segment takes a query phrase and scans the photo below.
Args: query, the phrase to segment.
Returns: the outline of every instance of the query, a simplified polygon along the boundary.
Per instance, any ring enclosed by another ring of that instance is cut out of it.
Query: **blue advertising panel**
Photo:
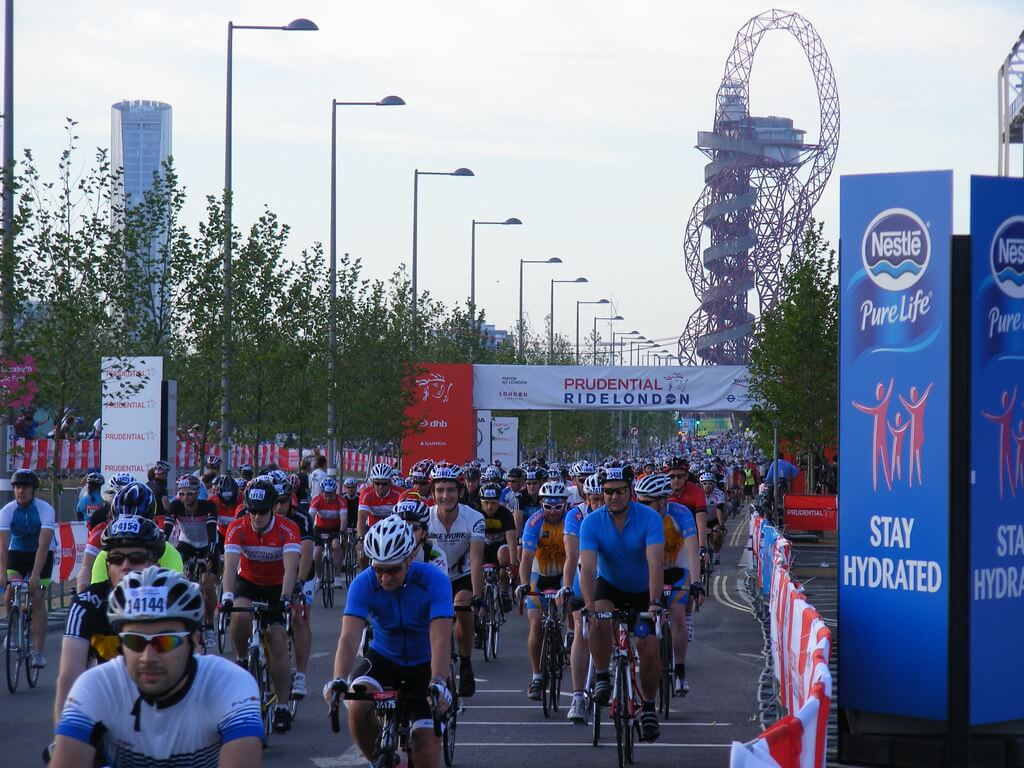
[[[1024,672],[1020,648],[1024,630],[1024,179],[971,177],[972,322],[971,367],[971,526],[970,723],[979,724],[1024,719],[1024,696],[1020,695]]]
[[[952,171],[846,176],[841,181],[840,345],[839,647],[840,707],[911,717],[945,719],[947,710],[948,589],[950,333],[950,257],[952,230]]]

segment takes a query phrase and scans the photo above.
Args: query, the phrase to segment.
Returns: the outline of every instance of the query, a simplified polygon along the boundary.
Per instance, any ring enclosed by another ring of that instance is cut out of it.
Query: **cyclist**
[[[598,476],[596,472],[584,480],[582,488],[585,501],[569,511],[563,533],[566,561],[563,573],[563,589],[569,585],[571,576],[572,591],[571,604],[573,623],[572,643],[570,654],[570,664],[573,687],[573,700],[566,719],[578,724],[586,724],[586,708],[584,700],[589,654],[589,640],[584,636],[582,624],[582,611],[584,604],[580,587],[579,566],[579,529],[585,517],[602,506],[604,501]]]
[[[31,470],[19,469],[12,474],[11,481],[15,499],[0,509],[0,588],[5,589],[5,604],[9,605],[13,597],[8,583],[13,579],[24,579],[31,589],[32,599],[31,627],[33,648],[30,652],[29,665],[39,668],[47,666],[43,653],[47,622],[47,605],[43,592],[49,585],[53,569],[56,523],[55,511],[49,503],[35,496],[40,483],[38,476]]]
[[[255,475],[255,471],[253,465],[249,463],[244,463],[239,468],[239,476],[241,480],[240,485],[246,485],[254,479]]]
[[[666,461],[665,472],[670,477],[672,493],[669,500],[680,504],[690,509],[694,516],[697,528],[698,538],[698,551],[701,559],[705,560],[708,556],[707,499],[700,487],[695,483],[691,481],[690,464],[684,457],[675,456]]]
[[[368,529],[377,522],[391,514],[395,505],[400,499],[400,493],[393,485],[394,469],[386,463],[379,463],[372,466],[367,475],[369,483],[359,494],[357,534],[360,541],[364,538]],[[365,556],[360,554],[360,567],[365,569],[367,562]]]
[[[580,527],[581,588],[587,612],[619,609],[660,614],[663,582],[664,532],[660,516],[650,508],[629,500],[634,474],[631,466],[611,461],[598,471],[605,502],[604,506],[586,517]],[[639,721],[643,741],[655,741],[661,733],[655,706],[655,697],[661,672],[658,643],[653,635],[637,639],[643,705]],[[609,665],[611,650],[611,627],[608,621],[594,621],[590,630],[590,649],[593,657],[595,674],[594,699],[599,704],[608,704],[611,692]]]
[[[84,672],[92,659],[101,663],[115,658],[119,651],[119,642],[107,619],[107,602],[110,592],[127,573],[140,571],[156,563],[164,548],[165,538],[153,521],[137,517],[123,517],[107,526],[102,537],[102,546],[107,555],[106,567],[108,578],[76,596],[69,610],[62,642],[54,710],[54,724],[59,722],[67,694],[75,680]]]
[[[547,479],[547,472],[544,468],[530,467],[525,470],[525,477],[524,490],[520,493],[517,523],[518,531],[522,532],[526,521],[541,509],[539,494],[540,487]]]
[[[696,538],[696,525],[691,511],[684,506],[667,500],[671,490],[671,482],[665,474],[651,474],[636,483],[635,492],[639,503],[647,505],[659,513],[662,519],[665,538],[664,583],[666,587],[671,586],[672,592],[668,599],[669,620],[671,624],[674,656],[674,689],[677,695],[685,696],[690,690],[685,674],[685,665],[689,639],[685,630],[687,605],[691,596],[697,601],[697,608],[704,602],[705,588],[700,579],[699,560]]]
[[[410,471],[411,490],[418,492],[425,502],[429,505],[433,502],[430,496],[430,473],[435,463],[429,459],[424,459],[415,463]]]
[[[218,492],[210,500],[216,509],[217,531],[217,538],[215,548],[215,555],[218,565],[222,561],[223,553],[223,545],[226,534],[227,528],[236,517],[239,498],[239,487],[237,481],[229,475],[224,475],[219,478]]]
[[[372,566],[358,575],[349,588],[334,664],[334,679],[324,686],[324,697],[330,703],[335,693],[359,685],[372,691],[397,690],[407,698],[411,720],[413,761],[418,768],[438,768],[440,751],[439,740],[433,733],[433,718],[428,703],[428,695],[437,696],[442,712],[452,703],[447,681],[450,660],[453,611],[448,580],[440,570],[412,559],[415,544],[412,529],[396,514],[369,529],[363,546]],[[352,701],[348,709],[349,732],[366,758],[373,761],[380,726],[371,702]],[[365,625],[369,624],[374,634],[362,660],[357,662],[357,652]]]
[[[183,572],[183,564],[180,554],[166,539],[172,527],[163,517],[155,518],[156,498],[147,485],[134,481],[120,489],[111,503],[111,520],[124,516],[137,516],[153,520],[158,528],[162,528],[165,538],[164,550],[158,561],[160,566],[179,572]],[[77,592],[84,592],[92,584],[101,582],[107,579],[106,562],[107,555],[102,550],[102,535],[109,522],[103,522],[92,529],[89,534],[77,583]]]
[[[245,490],[244,501],[246,514],[232,522],[228,529],[225,544],[225,560],[221,601],[222,610],[229,610],[236,604],[241,608],[249,608],[253,600],[271,604],[267,615],[270,652],[269,668],[274,687],[279,695],[279,703],[273,715],[273,727],[276,732],[286,732],[291,727],[291,716],[286,704],[289,691],[289,665],[284,627],[285,615],[295,585],[301,549],[299,531],[295,524],[275,513],[277,493],[271,477],[261,476],[254,479]],[[251,622],[234,620],[230,625],[231,640],[240,666],[244,667]]]
[[[711,471],[703,471],[699,478],[701,489],[705,496],[707,510],[714,510],[714,516],[707,520],[708,534],[713,554],[713,563],[717,566],[720,562],[720,552],[726,531],[725,524],[725,495],[723,490],[717,486],[715,474]]]
[[[139,573],[128,573],[109,595],[107,616],[122,643],[122,657],[84,672],[72,687],[56,730],[56,742],[51,767],[74,768],[93,765],[98,754],[111,765],[216,765],[233,768],[252,768],[262,764],[262,726],[257,685],[250,676],[219,656],[195,656],[203,607],[200,588],[175,572],[151,566]]]
[[[432,492],[435,503],[430,509],[428,535],[437,547],[444,552],[447,560],[454,610],[457,615],[456,638],[460,663],[459,678],[459,695],[468,698],[475,694],[475,680],[471,660],[471,655],[475,632],[473,610],[481,607],[484,582],[482,569],[485,538],[485,525],[483,515],[467,506],[459,503],[461,466],[438,462],[431,470]]]
[[[126,472],[122,472],[111,476],[106,482],[101,490],[101,498],[103,503],[100,509],[94,510],[86,521],[87,531],[91,531],[100,524],[106,524],[111,514],[111,507],[113,499],[121,488],[135,482],[134,476]]]
[[[484,517],[485,531],[485,545],[483,559],[485,564],[497,564],[501,569],[500,576],[500,598],[503,611],[508,612],[513,608],[510,591],[511,583],[510,574],[518,571],[519,567],[515,520],[511,511],[500,502],[501,488],[497,483],[488,483],[480,487],[480,501]]]
[[[482,511],[480,502],[481,470],[476,464],[467,464],[464,468],[463,474],[465,483],[461,497],[460,502],[478,511]]]
[[[579,505],[585,501],[585,493],[583,487],[585,480],[589,477],[594,474],[596,470],[591,462],[585,460],[581,460],[574,463],[570,468],[570,475],[572,483],[571,487],[568,487],[569,494],[568,501],[570,507]]]
[[[321,561],[323,547],[322,540],[326,535],[330,547],[335,576],[332,586],[343,587],[342,566],[341,532],[348,528],[348,507],[337,493],[338,483],[336,478],[325,475],[319,483],[320,493],[313,498],[310,504],[310,512],[314,517],[314,526],[316,537],[314,559],[317,583],[323,578],[323,565]]]
[[[204,646],[211,649],[216,642],[213,627],[213,611],[216,604],[216,580],[217,564],[213,558],[217,537],[217,506],[207,499],[199,500],[199,479],[187,474],[177,479],[177,493],[169,508],[168,519],[179,526],[177,549],[184,563],[194,558],[199,561],[200,583],[203,594],[205,611],[203,624],[201,628]]]
[[[88,521],[97,510],[103,510],[104,503],[101,491],[105,483],[105,479],[103,475],[97,472],[90,472],[84,477],[83,491],[76,505],[76,514],[79,522]]]
[[[538,592],[546,590],[561,590],[563,584],[571,583],[572,571],[567,568],[564,534],[568,494],[564,485],[558,481],[548,481],[540,489],[541,510],[530,517],[525,526],[522,541],[523,552],[520,564],[520,590]],[[536,598],[529,596],[526,600],[529,623],[528,649],[532,670],[532,678],[526,693],[530,699],[539,700],[543,697],[540,653],[542,636],[541,623],[542,602]]]
[[[409,491],[402,500],[394,507],[394,514],[399,516],[410,525],[417,547],[414,551],[413,560],[420,562],[426,562],[435,565],[447,576],[448,572],[447,559],[443,551],[438,548],[428,536],[428,527],[430,515],[430,508],[415,491]]]
[[[158,511],[165,514],[169,511],[170,501],[167,491],[167,482],[170,466],[167,461],[158,460],[151,469],[148,475],[148,480],[147,484],[153,492],[156,498]]]
[[[508,472],[506,477],[507,487],[503,489],[500,501],[505,506],[516,516],[517,528],[517,538],[522,525],[522,520],[518,514],[520,503],[520,499],[524,490],[526,474],[525,470],[520,467],[512,467]]]

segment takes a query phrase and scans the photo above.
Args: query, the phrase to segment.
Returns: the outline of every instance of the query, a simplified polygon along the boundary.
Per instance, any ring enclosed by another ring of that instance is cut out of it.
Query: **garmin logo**
[[[862,243],[862,262],[869,279],[878,287],[888,291],[903,291],[913,286],[926,271],[931,256],[931,242],[926,224],[917,214],[907,209],[891,208],[876,215],[865,231]]]

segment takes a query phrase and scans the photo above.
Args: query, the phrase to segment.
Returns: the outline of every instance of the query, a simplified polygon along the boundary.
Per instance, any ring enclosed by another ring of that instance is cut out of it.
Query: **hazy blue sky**
[[[674,341],[696,304],[683,268],[681,243],[686,219],[703,186],[703,155],[693,148],[697,131],[712,128],[715,93],[737,30],[751,17],[771,7],[763,2],[698,3],[681,0],[524,0],[514,3],[462,0],[350,0],[338,2],[72,0],[16,1],[16,144],[31,147],[49,177],[55,170],[65,116],[77,118],[83,147],[110,146],[110,105],[122,99],[155,99],[172,103],[174,158],[191,196],[189,219],[198,220],[204,196],[222,189],[226,24],[281,24],[302,15],[318,22],[316,33],[235,32],[234,164],[235,222],[246,228],[266,203],[292,226],[291,254],[328,236],[330,101],[403,96],[406,108],[339,108],[339,249],[361,257],[370,276],[386,276],[411,256],[413,168],[441,172],[468,165],[477,177],[420,179],[420,287],[449,302],[468,296],[471,219],[521,218],[526,226],[477,228],[478,302],[498,326],[515,326],[519,258],[562,257],[563,267],[527,266],[527,312],[538,329],[548,311],[550,278],[589,277],[589,286],[556,285],[556,330],[573,336],[576,299],[610,298],[626,320],[619,328]],[[934,0],[807,1],[789,7],[814,23],[830,54],[839,88],[842,129],[836,170],[816,211],[834,240],[838,231],[839,174],[952,167],[956,172],[956,230],[967,230],[969,173],[996,173],[996,72],[1024,25],[1024,4],[1009,1],[941,2]],[[754,62],[751,90],[752,113],[790,116],[815,140],[819,120],[814,88],[802,50],[788,34],[767,35]],[[590,327],[591,307],[583,307],[584,327]],[[1012,157],[1019,174],[1020,149]]]

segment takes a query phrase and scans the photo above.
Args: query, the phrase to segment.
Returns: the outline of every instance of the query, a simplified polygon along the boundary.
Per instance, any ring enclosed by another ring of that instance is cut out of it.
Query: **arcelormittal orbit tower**
[[[713,131],[698,133],[698,147],[711,160],[705,167],[705,188],[693,208],[686,227],[684,250],[686,270],[700,304],[679,340],[679,354],[682,364],[745,364],[748,360],[754,316],[748,307],[749,290],[755,289],[761,313],[776,304],[785,253],[791,252],[801,241],[812,211],[832,171],[838,145],[840,120],[838,93],[829,57],[815,29],[799,14],[773,9],[749,20],[737,34],[717,96]],[[783,117],[756,117],[749,114],[749,82],[754,55],[765,33],[776,30],[790,32],[801,45],[807,58],[818,95],[820,120],[817,144],[804,143],[805,131],[795,128],[791,119]]]

